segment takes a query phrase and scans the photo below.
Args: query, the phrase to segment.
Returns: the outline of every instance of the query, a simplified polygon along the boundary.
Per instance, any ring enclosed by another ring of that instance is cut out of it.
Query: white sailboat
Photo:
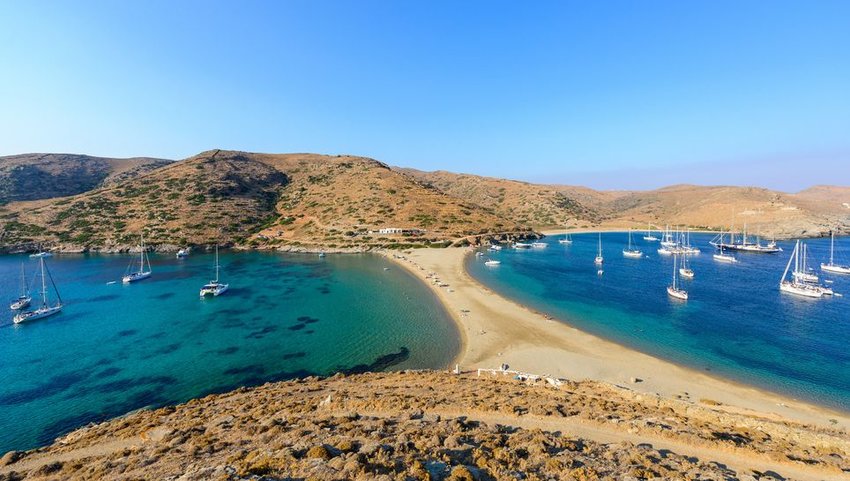
[[[850,274],[850,265],[835,264],[834,259],[834,232],[835,231],[831,232],[830,255],[829,263],[821,263],[821,270],[828,272],[842,274]]]
[[[10,304],[10,309],[15,310],[21,310],[26,308],[30,306],[32,298],[29,294],[27,287],[26,280],[24,263],[22,261],[21,266],[21,289],[19,297],[14,301]]]
[[[696,255],[701,253],[700,249],[696,247],[691,245],[690,240],[690,231],[688,228],[685,234],[682,235],[683,243],[682,241],[681,249],[682,253],[690,255]]]
[[[673,231],[671,230],[669,225],[666,225],[665,231],[661,245],[664,247],[676,247],[677,243],[674,239]]]
[[[678,269],[677,261],[678,255],[674,255],[673,270],[672,284],[667,286],[667,291],[668,295],[674,298],[682,300],[688,300],[688,292],[683,289],[679,286],[678,279]]]
[[[528,249],[532,247],[533,246],[529,243],[515,242],[512,246],[516,249]]]
[[[719,242],[715,244],[719,251],[713,255],[714,260],[721,262],[736,263],[737,259],[732,255],[724,254],[723,231],[721,230],[719,237]]]
[[[601,233],[599,233],[598,236],[598,252],[594,262],[595,262],[596,265],[601,265],[604,263],[604,259],[602,253],[602,248]]]
[[[42,302],[40,307],[32,311],[21,312],[14,316],[13,321],[16,324],[37,320],[59,313],[63,307],[61,298],[50,273],[45,264],[44,256],[39,258],[40,266],[40,274],[42,287],[41,292],[41,298]],[[57,300],[56,304],[52,305],[49,304],[47,294],[47,281],[48,277],[56,294]]]
[[[803,297],[814,298],[821,298],[825,295],[833,293],[832,291],[815,284],[803,281],[797,276],[793,274],[800,271],[802,268],[801,256],[804,249],[804,244],[801,245],[799,239],[795,245],[794,251],[789,259],[782,277],[779,284],[780,291],[785,292]],[[791,268],[792,262],[794,263],[794,270],[791,277],[792,278],[788,279],[788,273]]]
[[[218,296],[224,294],[229,288],[229,284],[219,282],[219,272],[220,268],[219,261],[218,245],[216,245],[215,252],[215,279],[204,285],[200,290],[200,297],[213,296]]]
[[[682,261],[682,267],[679,268],[679,273],[682,278],[687,279],[694,279],[695,275],[694,271],[690,268],[688,256],[683,254]]]
[[[140,253],[138,270],[126,273],[122,278],[122,283],[131,283],[145,279],[151,276],[151,269],[144,243],[143,236],[140,236]],[[133,262],[128,267],[128,272],[132,268]]]
[[[565,234],[564,238],[560,239],[559,238],[559,243],[562,244],[572,244],[572,240],[570,235],[569,232],[568,226],[565,225]]]
[[[652,242],[655,242],[659,240],[659,238],[655,237],[653,233],[652,232],[652,225],[648,224],[647,230],[645,235],[643,237],[644,240]]]
[[[800,262],[797,269],[793,272],[793,276],[800,281],[810,283],[815,283],[819,282],[819,278],[808,265],[807,247],[805,243],[801,243],[801,249],[797,256]]]
[[[628,248],[622,251],[624,256],[630,258],[641,258],[643,254],[641,250],[632,247],[632,231],[633,230],[629,229],[628,236]]]

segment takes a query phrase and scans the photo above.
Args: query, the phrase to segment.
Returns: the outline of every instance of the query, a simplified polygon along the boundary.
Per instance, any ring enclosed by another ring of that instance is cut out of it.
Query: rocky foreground
[[[845,430],[802,425],[770,416],[747,414],[704,400],[694,402],[662,399],[591,381],[561,384],[519,381],[507,376],[454,375],[440,372],[401,372],[310,378],[243,389],[152,411],[143,411],[70,433],[48,447],[24,453],[10,451],[0,461],[0,480],[29,479],[208,479],[231,480],[254,479],[442,479],[465,480],[516,479],[850,479],[850,437]]]

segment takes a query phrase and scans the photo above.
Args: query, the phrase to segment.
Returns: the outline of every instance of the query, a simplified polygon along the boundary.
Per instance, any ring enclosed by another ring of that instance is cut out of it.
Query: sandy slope
[[[633,350],[584,332],[501,297],[473,280],[464,270],[463,258],[471,252],[467,249],[421,249],[404,254],[387,254],[392,259],[424,281],[430,286],[456,321],[464,337],[464,347],[457,361],[463,369],[496,368],[505,362],[513,369],[540,374],[547,374],[574,380],[591,379],[628,387],[637,391],[704,404],[703,399],[723,404],[718,409],[745,412],[775,419],[784,418],[826,426],[836,420],[839,427],[850,427],[850,416],[813,405],[707,375]],[[434,276],[449,287],[440,287],[433,281]],[[643,381],[635,383],[631,382],[634,377]]]

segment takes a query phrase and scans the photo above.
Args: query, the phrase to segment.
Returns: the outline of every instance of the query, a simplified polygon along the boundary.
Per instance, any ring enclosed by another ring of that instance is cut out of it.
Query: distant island
[[[7,252],[34,250],[41,247],[61,251],[124,251],[136,245],[138,233],[144,232],[150,245],[159,250],[176,250],[179,246],[221,244],[243,248],[356,251],[378,248],[436,247],[476,244],[484,239],[507,240],[531,237],[546,229],[615,227],[640,229],[671,224],[707,229],[749,226],[751,232],[773,237],[822,236],[831,230],[850,231],[850,188],[818,186],[793,195],[754,187],[705,187],[681,185],[650,191],[598,191],[581,187],[536,184],[446,172],[427,172],[392,167],[372,159],[347,155],[269,154],[211,150],[177,162],[151,158],[111,159],[69,154],[25,154],[0,158],[0,248]]]

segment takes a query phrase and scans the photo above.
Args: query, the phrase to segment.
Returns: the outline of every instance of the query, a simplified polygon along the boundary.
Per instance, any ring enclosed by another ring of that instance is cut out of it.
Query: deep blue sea
[[[249,252],[221,253],[222,281],[231,283],[231,290],[222,297],[199,300],[198,289],[212,277],[212,254],[199,253],[178,261],[171,255],[152,255],[153,278],[129,285],[120,284],[130,257],[123,255],[57,255],[46,260],[66,306],[61,314],[28,324],[14,325],[7,301],[17,296],[21,260],[31,278],[38,262],[25,256],[0,256],[0,291],[4,303],[0,312],[0,452],[48,444],[57,436],[92,421],[98,421],[147,406],[159,406],[241,386],[313,374],[327,374],[340,370],[436,368],[446,367],[460,349],[456,327],[425,285],[409,274],[377,255],[303,255]]]
[[[850,412],[850,276],[821,275],[822,279],[833,280],[832,289],[847,296],[811,300],[779,292],[778,284],[793,248],[792,242],[779,242],[785,251],[777,254],[735,254],[740,262],[734,265],[715,262],[709,241],[714,235],[692,234],[692,244],[702,249],[702,254],[690,257],[695,279],[682,281],[691,298],[685,302],[669,298],[665,290],[672,277],[672,258],[657,254],[658,244],[642,241],[643,233],[635,233],[634,240],[647,257],[639,259],[624,258],[622,251],[627,245],[627,233],[603,233],[604,273],[600,276],[594,263],[597,246],[597,234],[575,235],[573,245],[558,244],[559,235],[547,237],[548,248],[523,250],[506,249],[480,258],[468,257],[466,266],[472,276],[498,293],[585,330],[652,355],[735,380]],[[810,265],[816,267],[828,260],[830,239],[808,240]],[[836,262],[850,263],[850,238],[836,238]],[[484,267],[486,258],[501,259],[501,266]]]

